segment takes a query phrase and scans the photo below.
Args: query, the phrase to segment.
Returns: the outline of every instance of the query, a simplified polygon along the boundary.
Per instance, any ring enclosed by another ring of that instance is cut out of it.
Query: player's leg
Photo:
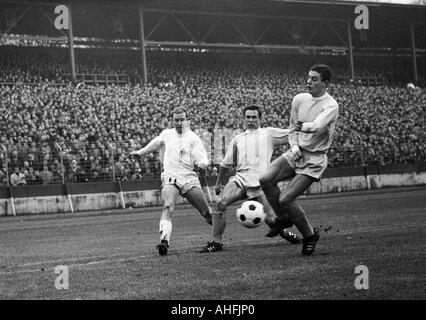
[[[279,202],[289,214],[290,218],[302,235],[304,245],[302,251],[303,254],[312,254],[315,248],[315,245],[319,238],[319,235],[315,233],[308,220],[305,212],[301,205],[296,202],[296,198],[309,188],[309,187],[316,179],[310,176],[302,174],[297,174],[291,181],[284,192],[280,195]]]
[[[160,239],[160,243],[157,247],[160,255],[166,255],[169,245],[170,237],[172,232],[172,228],[171,215],[174,209],[177,199],[179,195],[179,190],[176,185],[170,184],[165,184],[162,189],[161,193],[163,204],[163,209],[159,224]]]
[[[281,156],[272,162],[264,173],[260,176],[259,180],[262,189],[268,201],[277,215],[278,216],[283,214],[282,209],[279,203],[280,190],[277,183],[292,177],[295,175],[294,169],[290,165],[285,157]]]
[[[242,188],[240,188],[236,182],[230,181],[232,182],[228,182],[223,191],[220,200],[218,201],[216,209],[213,213],[213,240],[217,242],[222,242],[222,238],[226,224],[226,211],[227,207],[233,203],[246,197],[245,192]]]
[[[279,204],[279,199],[281,192],[277,184],[279,182],[287,179],[293,177],[295,173],[293,168],[284,156],[280,156],[272,162],[266,171],[261,176],[259,180],[263,191],[267,200],[277,215],[274,225],[268,233],[267,237],[273,237],[279,234],[282,229],[291,227],[293,224],[289,218],[288,214],[284,208]]]
[[[254,200],[259,202],[264,206],[265,218],[265,223],[269,226],[271,227],[274,224],[275,220],[277,217],[274,210],[273,209],[267,200],[266,197],[262,191],[261,195],[251,199],[249,200]]]
[[[263,204],[265,213],[266,215],[265,219],[265,223],[272,229],[275,225],[277,217],[274,211],[267,200],[263,192],[262,191],[261,195],[253,199],[254,200],[259,202]],[[302,242],[300,238],[293,232],[284,229],[279,232],[280,236],[292,244],[298,244]]]
[[[207,246],[203,247],[202,252],[207,252],[220,251],[222,247],[223,236],[226,225],[226,210],[229,205],[233,203],[246,197],[245,192],[242,188],[239,187],[237,183],[233,181],[229,181],[222,192],[222,196],[217,204],[216,208],[212,213],[212,236],[213,240],[208,242]]]
[[[194,186],[184,194],[185,198],[187,199],[189,203],[193,205],[197,210],[204,218],[208,224],[212,225],[212,210],[208,203],[204,194],[201,188]]]
[[[297,174],[290,182],[279,198],[280,205],[284,207],[288,213],[292,221],[296,226],[304,237],[309,236],[313,234],[313,230],[308,222],[304,211],[302,207],[295,201],[297,197],[301,195],[305,191],[309,188],[309,187],[315,180],[314,178],[306,175],[301,174]]]

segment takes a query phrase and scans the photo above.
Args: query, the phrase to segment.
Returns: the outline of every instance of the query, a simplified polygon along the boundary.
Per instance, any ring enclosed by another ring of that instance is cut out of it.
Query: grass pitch
[[[321,237],[313,256],[301,256],[301,245],[292,245],[279,238],[269,239],[264,236],[268,228],[264,225],[255,229],[247,229],[238,224],[235,215],[236,205],[228,209],[226,236],[222,252],[202,254],[198,252],[210,237],[210,229],[191,206],[182,206],[174,213],[171,245],[168,256],[159,256],[155,248],[158,241],[158,225],[161,209],[137,209],[98,214],[91,213],[12,217],[0,217],[0,299],[144,299],[148,300],[181,299],[223,300],[227,299],[250,300],[313,299],[426,299],[426,257],[424,247],[426,223],[426,188],[421,187],[306,197],[300,200],[313,226],[321,229]],[[58,264],[68,266],[69,289],[60,290],[55,289],[55,268]],[[369,290],[357,290],[354,285],[357,265],[365,265],[369,272]]]

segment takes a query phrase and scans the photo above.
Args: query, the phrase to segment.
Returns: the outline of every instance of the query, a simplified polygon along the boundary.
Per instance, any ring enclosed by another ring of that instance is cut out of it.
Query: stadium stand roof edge
[[[426,9],[426,1],[420,0],[413,0],[409,3],[404,2],[401,0],[397,2],[382,0],[371,0],[367,1],[353,0],[327,0],[323,1],[315,0],[232,0],[228,1],[222,0],[216,0],[211,2],[221,3],[225,5],[234,4],[245,4],[258,5],[263,3],[276,4],[303,4],[307,5],[312,4],[318,5],[351,6],[363,4],[369,6],[382,7],[418,8],[416,9],[422,8]],[[184,5],[194,3],[192,0],[167,0],[163,1],[151,0],[126,0],[122,1],[114,0],[69,0],[66,2],[71,4],[75,3],[89,5],[117,5],[121,6],[125,5],[140,4],[151,7],[152,6],[156,7],[167,6],[165,7]],[[63,2],[56,0],[44,0],[40,1],[22,0],[0,0],[0,3],[21,4],[27,3],[42,4],[64,4]],[[203,4],[207,4],[208,0],[198,1]]]

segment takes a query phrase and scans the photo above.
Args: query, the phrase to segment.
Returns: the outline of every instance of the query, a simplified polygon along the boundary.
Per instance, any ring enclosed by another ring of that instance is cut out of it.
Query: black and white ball
[[[243,202],[241,206],[236,211],[237,220],[244,226],[248,228],[253,228],[257,227],[263,223],[266,215],[264,211],[264,206],[260,203],[256,201],[251,200]]]

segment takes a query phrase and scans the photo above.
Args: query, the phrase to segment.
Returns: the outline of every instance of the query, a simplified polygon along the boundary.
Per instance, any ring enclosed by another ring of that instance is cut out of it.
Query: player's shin
[[[224,231],[226,226],[226,212],[218,211],[214,211],[212,214],[212,225],[213,241],[220,243],[222,243]]]
[[[269,186],[262,185],[262,189],[268,202],[273,209],[276,215],[279,220],[289,220],[289,216],[288,213],[282,205],[280,204],[279,199],[281,191],[277,185],[267,185]],[[268,222],[272,223],[272,220],[266,221],[269,226]]]
[[[203,214],[202,215],[207,223],[210,225],[212,225],[213,216],[212,215],[213,211],[211,207],[208,207],[208,211]]]
[[[262,202],[264,206],[264,211],[266,215],[265,218],[265,223],[271,228],[274,226],[275,220],[277,217],[274,211],[270,205],[268,201],[262,201]]]
[[[280,206],[279,201],[280,191],[277,185],[270,185],[266,186],[262,185],[262,189],[264,193],[266,198],[273,209],[276,213],[279,212]]]
[[[284,205],[284,206],[289,214],[291,220],[303,236],[303,238],[306,238],[314,234],[314,232],[306,216],[304,209],[297,203],[293,201],[293,202],[285,204]]]
[[[269,226],[267,227],[272,228],[274,226],[276,217],[270,216],[267,215],[265,218],[265,223]]]
[[[172,222],[168,220],[162,219],[159,224],[160,240],[167,240],[169,243],[172,230]]]

